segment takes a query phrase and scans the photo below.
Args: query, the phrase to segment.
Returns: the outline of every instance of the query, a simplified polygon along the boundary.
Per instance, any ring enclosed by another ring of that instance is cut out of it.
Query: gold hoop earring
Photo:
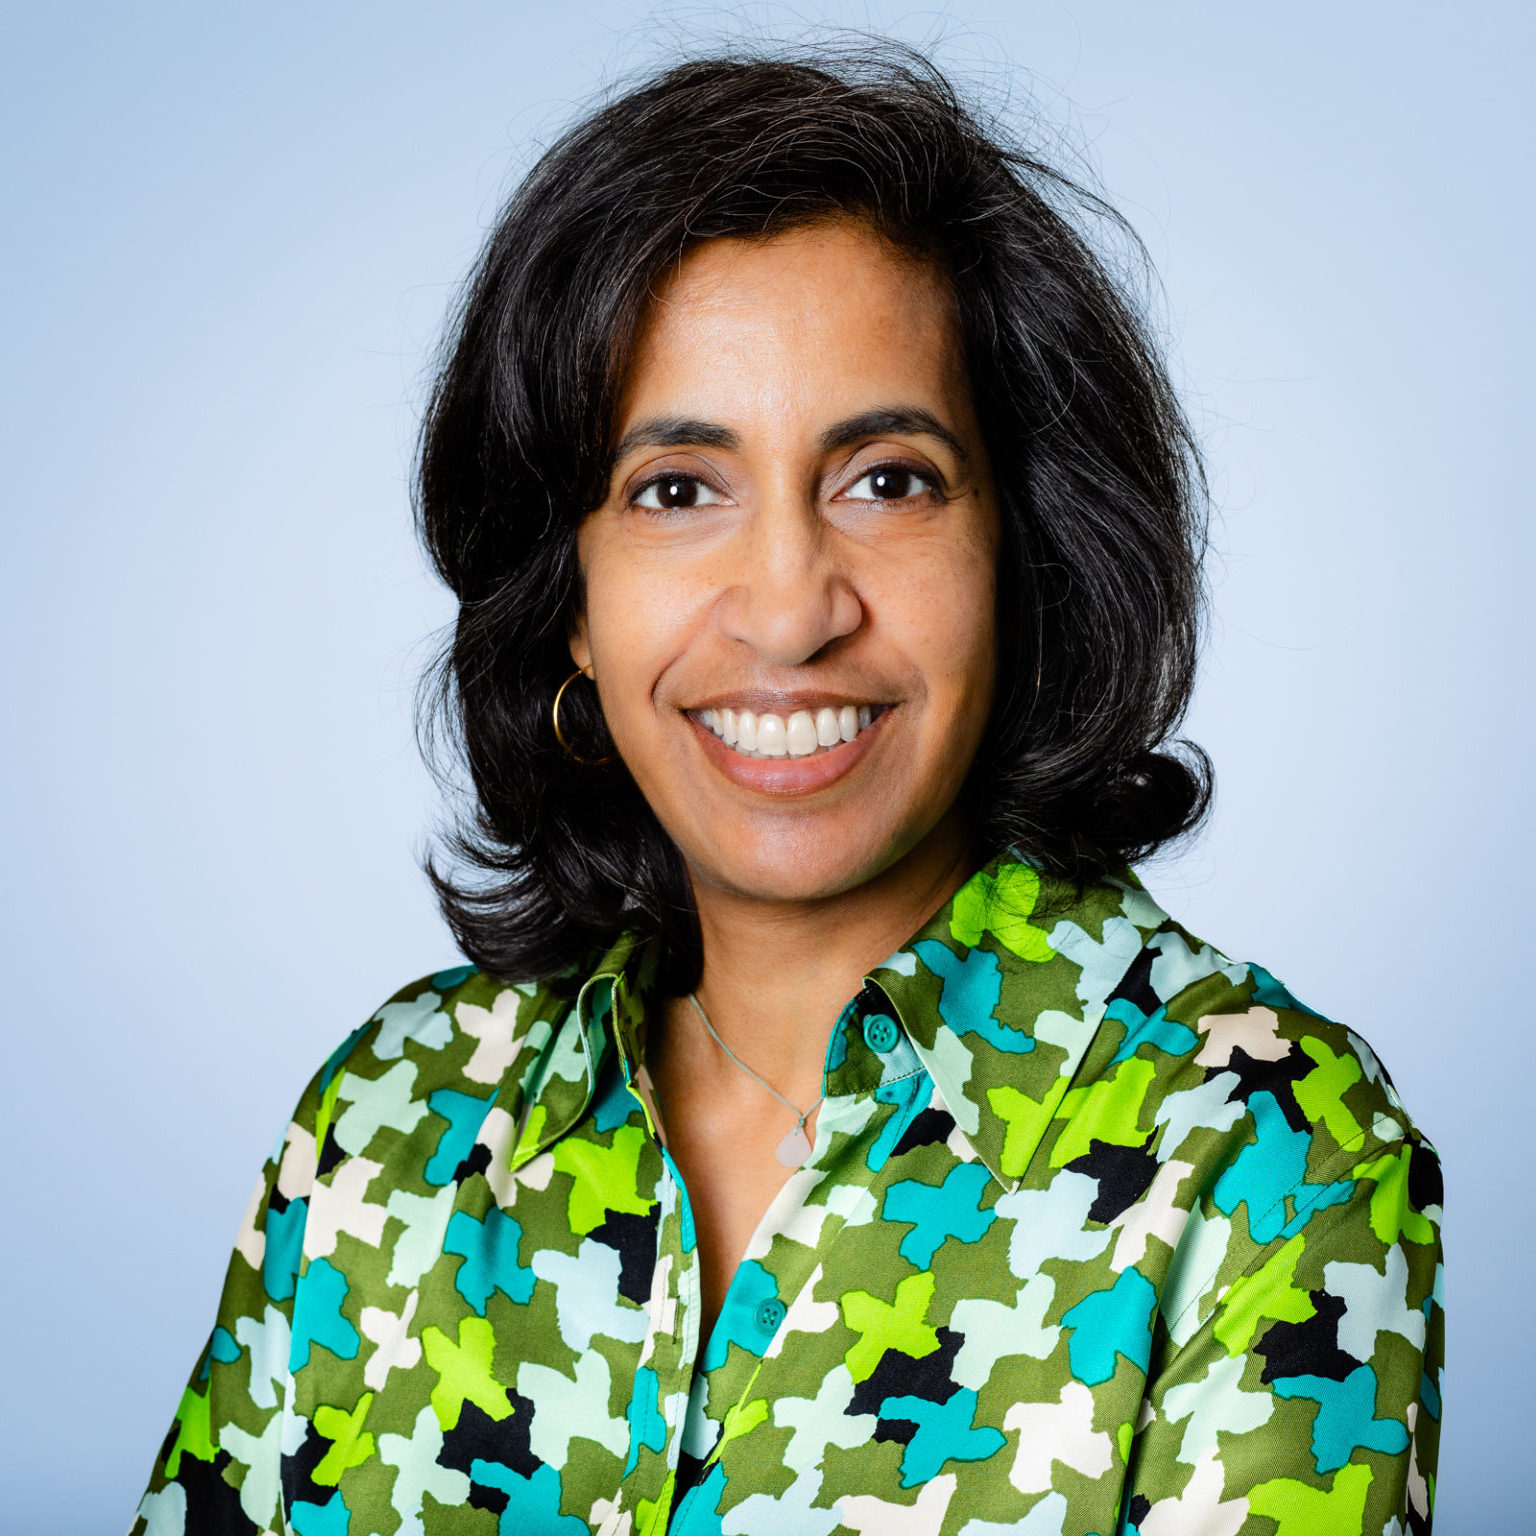
[[[584,758],[574,751],[567,740],[561,728],[559,713],[561,701],[566,690],[576,677],[585,675],[591,678],[591,672],[584,668],[578,668],[563,681],[555,694],[551,712],[552,726],[557,740],[566,754],[580,765],[597,766],[611,762],[612,758],[608,756],[597,759]]]

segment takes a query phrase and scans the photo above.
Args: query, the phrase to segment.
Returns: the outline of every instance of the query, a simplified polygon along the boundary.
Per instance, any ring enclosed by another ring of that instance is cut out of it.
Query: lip
[[[886,708],[886,702],[862,695],[807,690],[794,692],[750,689],[717,694],[700,700],[687,706],[685,712],[696,716],[708,709],[749,709],[758,714],[772,712],[787,720],[789,715],[798,711],[806,711],[814,714],[822,707],[837,709],[847,705]]]
[[[785,798],[813,794],[845,776],[862,760],[890,717],[896,712],[896,706],[887,706],[852,740],[804,758],[750,758],[733,751],[692,713],[684,714],[710,762],[731,782],[758,793]],[[733,695],[728,701],[698,705],[697,709],[738,707],[732,700],[742,698],[740,707],[754,708],[750,695]],[[784,695],[774,696],[783,708]],[[827,702],[827,696],[817,695],[818,702]]]

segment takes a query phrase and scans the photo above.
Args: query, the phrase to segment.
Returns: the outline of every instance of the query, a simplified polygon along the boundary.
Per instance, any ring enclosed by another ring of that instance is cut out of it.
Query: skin
[[[661,287],[639,331],[617,414],[619,450],[605,499],[578,531],[586,601],[570,636],[574,663],[591,670],[615,746],[682,855],[692,882],[705,944],[699,1000],[730,1047],[802,1110],[818,1100],[829,1033],[865,975],[939,908],[974,868],[970,830],[958,795],[987,721],[994,688],[998,509],[947,290],[939,276],[854,220],[836,220],[758,240],[714,239],[693,248]],[[684,1179],[698,1230],[707,1331],[753,1231],[789,1174],[772,1154],[795,1118],[718,1049],[686,998],[669,1000],[646,1045],[663,1135]],[[881,707],[857,740],[813,757],[765,762],[730,752],[698,718],[705,708],[796,709],[851,703]]]

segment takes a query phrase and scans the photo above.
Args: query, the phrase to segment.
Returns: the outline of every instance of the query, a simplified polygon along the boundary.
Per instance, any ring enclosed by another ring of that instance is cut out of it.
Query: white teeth
[[[771,758],[805,757],[852,740],[874,719],[874,707],[846,705],[835,708],[827,705],[816,711],[797,710],[786,719],[770,711],[757,716],[751,709],[713,708],[702,710],[697,718],[715,735],[741,753]]]
[[[787,732],[784,722],[777,714],[765,713],[759,717],[757,724],[757,750],[761,755],[769,757],[782,757],[787,755]]]
[[[816,750],[819,744],[816,720],[808,711],[801,710],[792,713],[787,723],[786,742],[789,755],[795,757],[808,756]]]

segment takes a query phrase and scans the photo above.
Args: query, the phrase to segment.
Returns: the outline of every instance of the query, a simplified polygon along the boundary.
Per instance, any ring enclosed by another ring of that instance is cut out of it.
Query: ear
[[[586,617],[583,611],[574,616],[568,632],[568,646],[574,665],[585,672],[591,667],[591,652],[588,640]]]

